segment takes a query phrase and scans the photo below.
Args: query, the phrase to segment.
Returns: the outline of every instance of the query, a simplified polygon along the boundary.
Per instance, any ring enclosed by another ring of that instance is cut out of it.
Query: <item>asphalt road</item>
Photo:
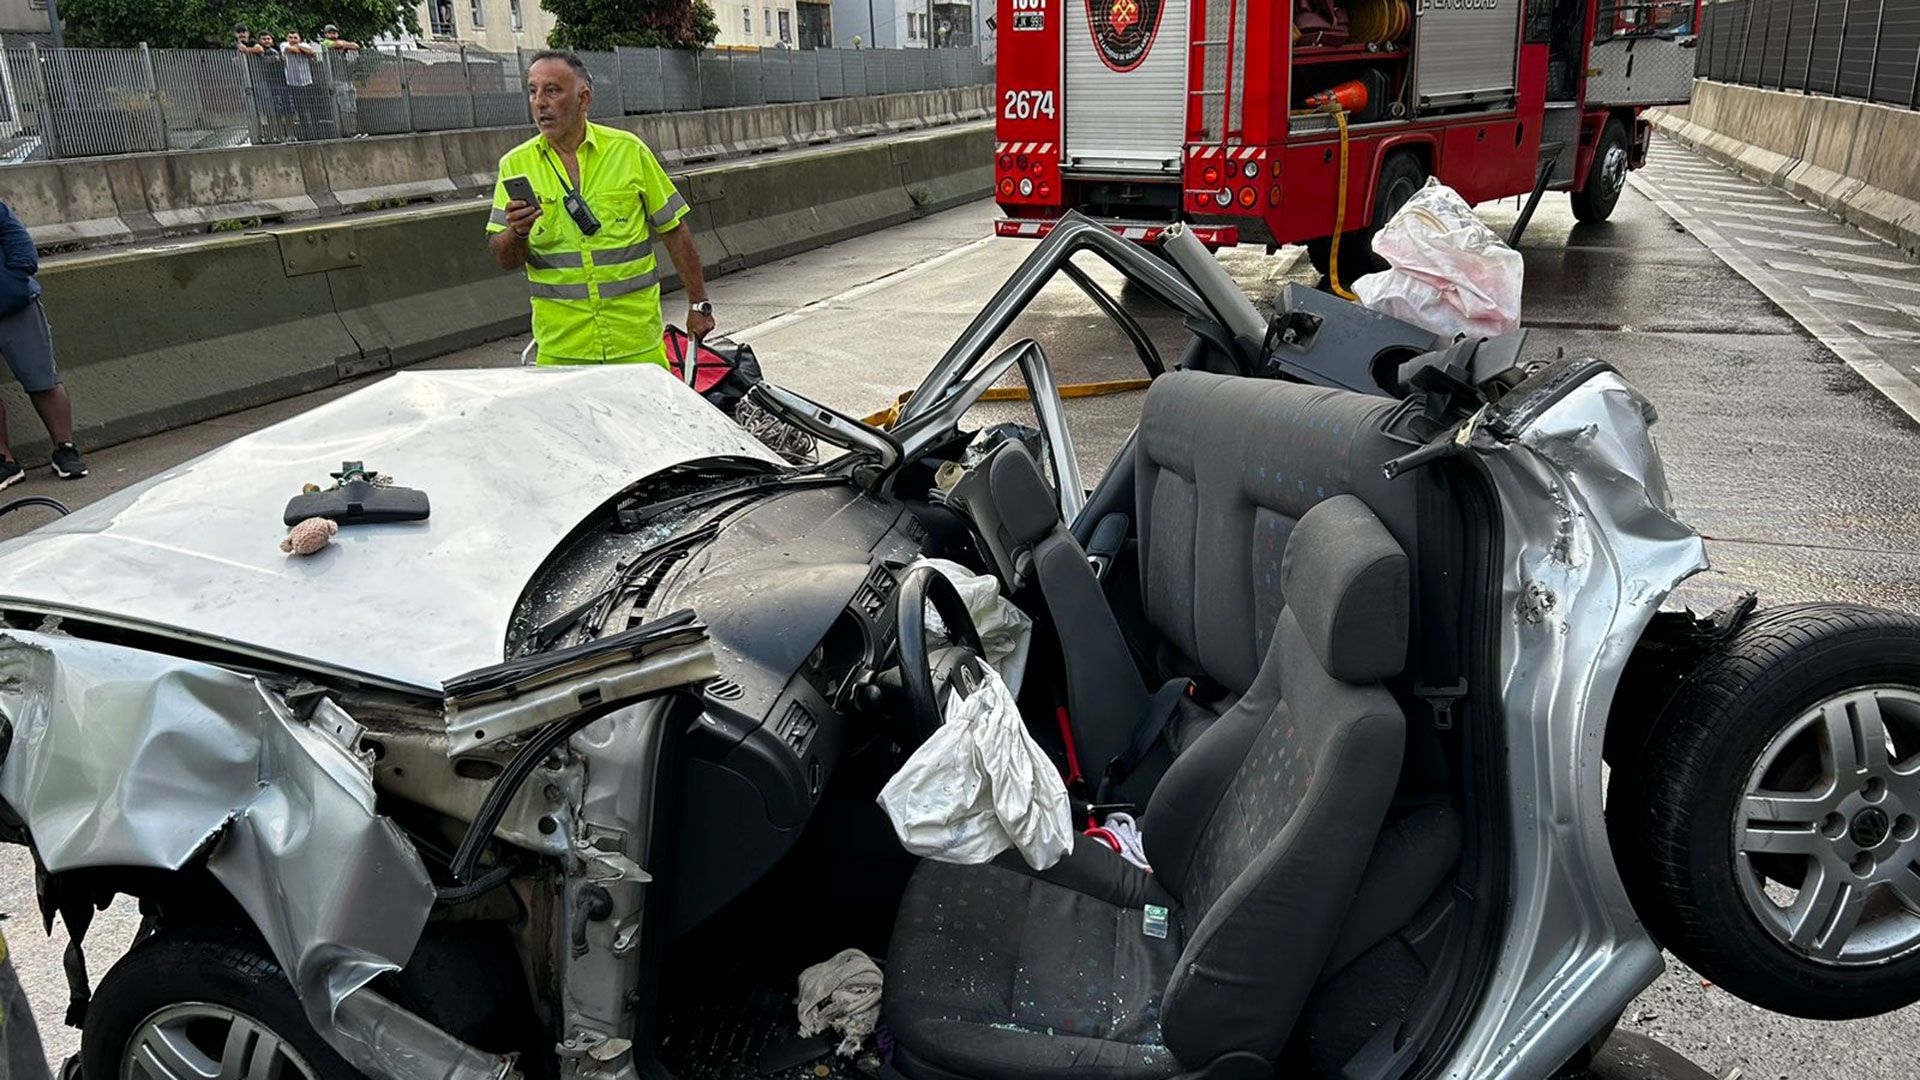
[[[1709,538],[1713,568],[1686,586],[1678,601],[1709,608],[1751,587],[1767,602],[1836,598],[1920,611],[1920,472],[1920,426],[1895,401],[1915,392],[1904,333],[1903,287],[1836,274],[1920,282],[1920,271],[1898,251],[1665,145],[1606,225],[1576,226],[1560,196],[1546,198],[1523,246],[1527,269],[1525,322],[1545,341],[1611,361],[1651,397],[1663,417],[1657,431],[1680,512]],[[771,378],[857,415],[879,409],[918,380],[1030,248],[1021,242],[986,239],[994,209],[978,204],[717,281],[712,291],[724,328],[753,343]],[[1717,1077],[1821,1079],[1910,1077],[1920,1040],[1920,1008],[1869,1021],[1826,1025],[1766,1015],[1675,965],[1629,1009],[1624,1026],[1677,1048]],[[13,493],[44,493],[82,504],[236,436],[355,387],[341,387],[97,453],[91,479],[61,486],[39,477]],[[1052,286],[1008,336],[1039,340],[1064,382],[1131,377],[1140,370],[1123,338],[1068,284]],[[57,1022],[65,996],[59,961],[64,934],[46,939],[34,925],[31,870],[19,849],[0,849],[0,910],[16,913],[7,933],[53,1060],[73,1051],[75,1038]],[[1091,479],[1132,428],[1142,393],[1070,402],[1070,425]],[[1261,301],[1285,281],[1313,278],[1298,252],[1227,254],[1228,269]],[[86,949],[96,974],[125,946],[136,918],[124,902],[98,919]],[[514,364],[523,340],[497,343],[431,362],[435,367]],[[1178,324],[1135,298],[1148,331],[1169,351],[1180,337]],[[1733,229],[1743,213],[1793,225],[1794,235]],[[982,405],[979,419],[1015,418],[1024,405]],[[1513,203],[1481,209],[1502,232],[1515,212]],[[28,526],[26,513],[0,520],[0,538]]]

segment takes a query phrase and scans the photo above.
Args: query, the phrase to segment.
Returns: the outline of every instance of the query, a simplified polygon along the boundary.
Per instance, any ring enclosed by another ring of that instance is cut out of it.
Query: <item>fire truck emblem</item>
[[[1154,44],[1165,0],[1085,0],[1089,28],[1096,48],[1103,62],[1114,71],[1125,72],[1138,67]]]

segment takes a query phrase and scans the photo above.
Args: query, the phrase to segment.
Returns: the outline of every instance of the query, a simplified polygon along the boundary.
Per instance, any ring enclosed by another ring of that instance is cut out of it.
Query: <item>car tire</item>
[[[213,934],[162,932],[133,947],[103,977],[88,1008],[81,1046],[81,1075],[92,1080],[117,1080],[129,1076],[184,1080],[209,1068],[243,1076],[278,1074],[281,1080],[358,1080],[359,1074],[313,1030],[285,973],[262,947],[240,935],[218,941]],[[231,1039],[237,1024],[250,1029]],[[261,1055],[273,1055],[277,1060],[261,1061]]]
[[[1762,1008],[1810,1019],[1851,1019],[1879,1014],[1920,1000],[1920,618],[1843,604],[1784,606],[1757,613],[1694,665],[1650,726],[1641,751],[1615,764],[1609,789],[1608,830],[1636,909],[1664,946],[1712,982]]]
[[[1617,116],[1608,120],[1601,133],[1585,185],[1571,196],[1572,210],[1577,220],[1584,223],[1596,223],[1606,221],[1613,211],[1625,186],[1630,154],[1627,128]]]

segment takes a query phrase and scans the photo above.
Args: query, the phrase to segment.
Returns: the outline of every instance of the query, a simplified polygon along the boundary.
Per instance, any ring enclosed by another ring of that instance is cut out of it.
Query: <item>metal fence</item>
[[[0,42],[0,164],[45,159],[513,125],[529,122],[522,77],[533,50],[504,56],[478,50],[335,53],[305,63],[223,50],[54,49]],[[970,49],[775,50],[747,53],[625,48],[581,55],[594,78],[596,114],[604,116],[758,105],[991,84],[994,72]]]
[[[1920,0],[1724,0],[1703,7],[1696,74],[1712,79],[1758,87],[1799,91],[1859,99],[1913,109],[1920,108]]]

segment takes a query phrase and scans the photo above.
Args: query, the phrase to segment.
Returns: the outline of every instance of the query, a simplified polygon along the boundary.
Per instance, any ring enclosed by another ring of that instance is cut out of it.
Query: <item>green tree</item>
[[[718,24],[712,7],[704,0],[541,0],[542,7],[557,19],[549,41],[554,47],[577,50],[605,50],[620,46],[639,47],[704,48],[718,36]]]
[[[344,37],[365,43],[382,32],[418,31],[413,5],[405,0],[62,0],[60,10],[68,44],[87,47],[132,47],[143,41],[154,47],[186,48],[229,45],[235,24],[267,30],[279,37],[292,30],[317,39],[321,26],[331,23],[339,26]]]

